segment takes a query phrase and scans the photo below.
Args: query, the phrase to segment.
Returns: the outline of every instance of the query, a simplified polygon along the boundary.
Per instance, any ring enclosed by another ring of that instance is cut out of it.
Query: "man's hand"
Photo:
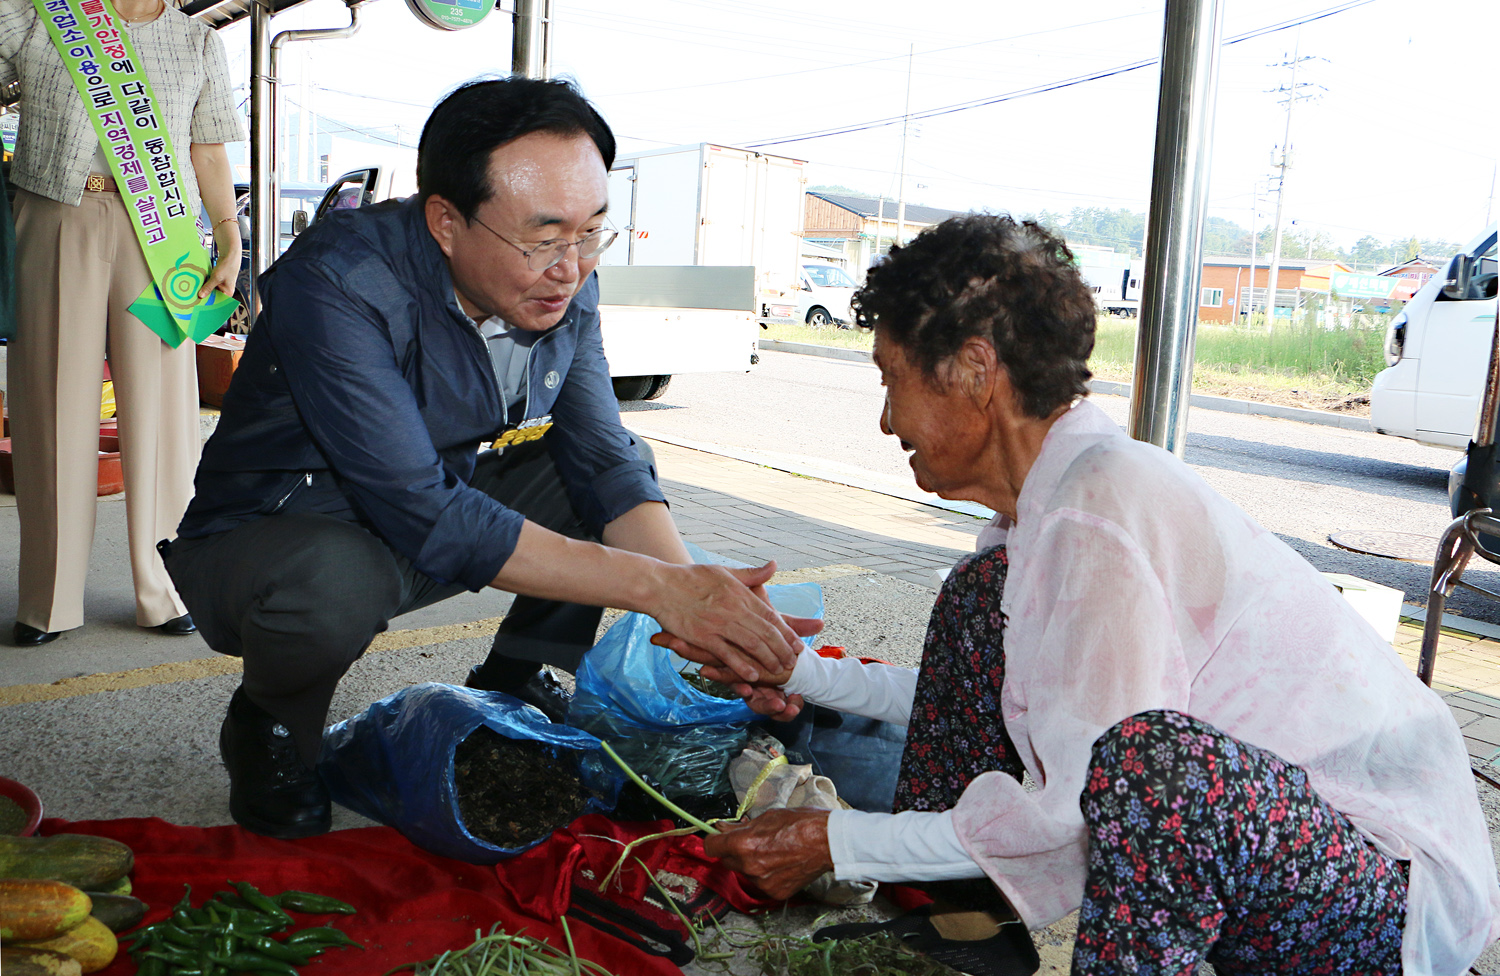
[[[779,666],[762,669],[758,675],[751,678],[733,657],[725,657],[713,649],[696,644],[682,637],[658,617],[664,629],[650,639],[652,643],[669,649],[686,659],[700,664],[705,677],[730,685],[743,697],[750,697],[747,682],[776,688],[788,681],[796,661],[778,658]],[[762,567],[746,570],[731,570],[766,607],[770,607],[770,600],[764,584],[775,574],[775,564],[773,560]],[[792,644],[793,656],[805,649],[799,638],[814,636],[822,631],[824,624],[821,619],[776,615],[799,639]]]
[[[663,627],[665,637],[655,643],[669,647],[689,660],[715,667],[732,682],[768,683],[772,677],[789,676],[802,645],[798,628],[809,629],[803,618],[784,618],[772,609],[764,596],[763,586],[775,572],[775,562],[754,569],[730,569],[722,566],[696,565],[671,567],[671,581],[665,603],[651,613]],[[822,622],[812,621],[819,630]]]
[[[827,835],[827,811],[799,809],[795,810],[778,809],[769,811],[748,822],[716,824],[722,833],[707,837],[703,843],[708,856],[721,858],[728,867],[749,877],[770,897],[778,899],[790,898],[833,866]]]

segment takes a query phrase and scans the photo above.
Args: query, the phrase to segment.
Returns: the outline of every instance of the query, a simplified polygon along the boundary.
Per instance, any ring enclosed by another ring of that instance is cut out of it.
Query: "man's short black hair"
[[[615,138],[606,122],[571,81],[513,78],[472,81],[452,91],[435,107],[424,126],[418,150],[417,177],[421,201],[437,194],[455,205],[468,221],[472,221],[479,207],[494,194],[487,170],[491,153],[502,144],[537,131],[566,136],[586,135],[595,143],[608,170],[615,156]]]
[[[1082,278],[1065,243],[1032,221],[1018,223],[1006,215],[976,214],[953,217],[925,231],[904,247],[893,248],[885,260],[871,269],[852,302],[859,326],[880,329],[881,342],[892,341],[930,379],[940,379],[940,369],[972,336],[990,340],[1007,371],[1024,412],[1040,419],[1088,392],[1088,360],[1094,345],[1097,313],[1090,288]]]

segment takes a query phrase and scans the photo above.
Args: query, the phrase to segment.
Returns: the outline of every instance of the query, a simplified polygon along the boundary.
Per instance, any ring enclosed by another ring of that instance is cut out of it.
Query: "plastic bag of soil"
[[[427,851],[472,863],[493,863],[530,848],[585,813],[612,811],[625,778],[588,733],[549,722],[539,711],[506,694],[425,682],[373,703],[363,714],[336,724],[325,731],[318,770],[334,801],[393,828]]]
[[[629,765],[671,799],[714,796],[728,791],[727,762],[745,746],[748,724],[758,716],[738,697],[718,697],[695,673],[698,666],[649,641],[661,628],[654,619],[639,613],[629,613],[614,624],[586,656],[577,674],[576,690],[568,711],[567,723],[608,741]],[[821,586],[810,582],[766,587],[773,607],[786,615],[821,618],[824,612]]]

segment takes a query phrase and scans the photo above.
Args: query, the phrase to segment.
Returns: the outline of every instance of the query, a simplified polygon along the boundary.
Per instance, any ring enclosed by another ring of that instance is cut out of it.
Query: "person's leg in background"
[[[1325,973],[1377,976],[1400,974],[1407,891],[1406,866],[1378,852],[1342,814],[1328,806],[1311,788],[1304,771],[1269,752],[1238,741],[1206,723],[1175,712],[1153,711],[1134,716],[1109,729],[1096,743],[1081,806],[1089,835],[1089,868],[1072,964],[1076,976],[1179,974],[1193,976],[1204,959],[1220,974]]]
[[[18,606],[14,642],[24,646],[39,645],[83,624],[83,593],[95,527],[99,409],[111,264],[107,193],[87,193],[77,208],[21,190],[17,194],[17,336],[9,346],[9,380],[15,486],[20,527]]]
[[[124,203],[116,193],[108,195],[113,274],[109,292],[108,350],[116,396],[122,466],[125,480],[127,525],[138,625],[181,636],[192,632],[193,626],[156,549],[156,542],[173,535],[191,496],[200,446],[195,344],[187,340],[172,349],[127,309],[150,284],[150,275]]]

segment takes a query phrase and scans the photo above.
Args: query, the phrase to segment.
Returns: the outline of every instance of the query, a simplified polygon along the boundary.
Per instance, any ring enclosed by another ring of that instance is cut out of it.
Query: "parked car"
[[[844,329],[853,327],[853,314],[849,304],[857,283],[842,269],[831,264],[805,263],[800,266],[797,282],[792,292],[762,304],[761,317],[764,321],[790,321],[805,324],[813,328],[822,328],[832,324]]]

